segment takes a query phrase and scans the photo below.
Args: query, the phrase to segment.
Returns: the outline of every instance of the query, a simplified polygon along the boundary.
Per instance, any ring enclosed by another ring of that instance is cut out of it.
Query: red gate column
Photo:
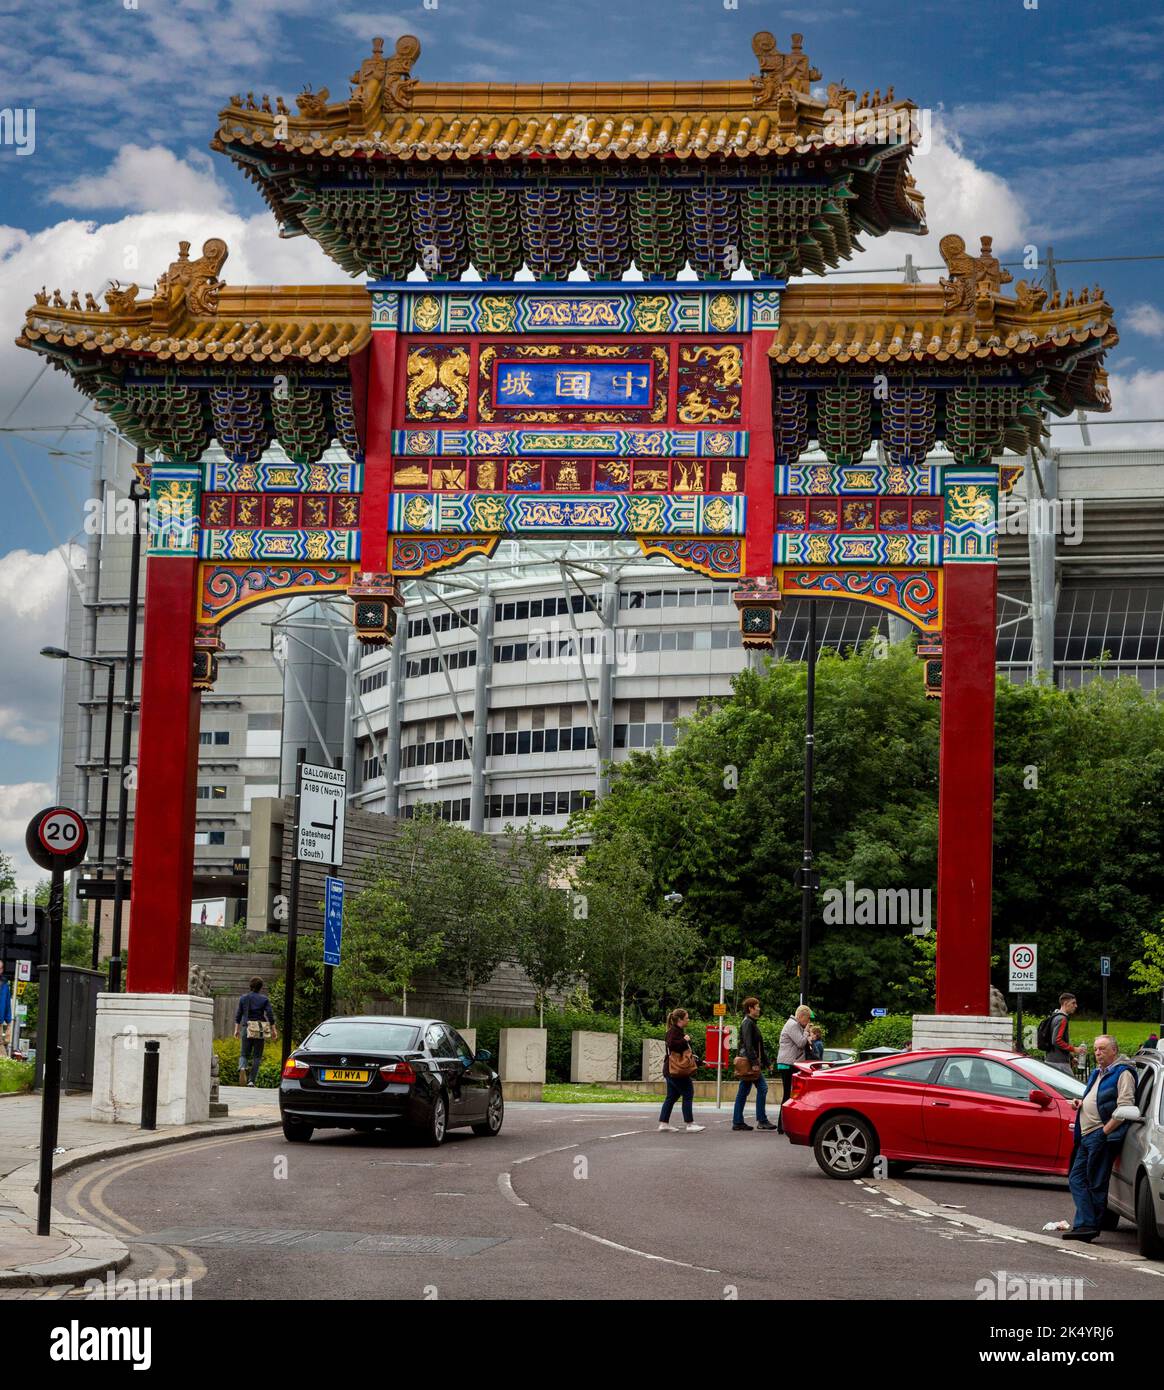
[[[989,964],[991,940],[992,821],[994,782],[995,643],[997,568],[993,563],[951,564],[945,568],[940,750],[936,1013],[983,1015],[989,1014]]]
[[[195,634],[198,560],[157,555],[147,561],[145,618],[133,846],[133,865],[127,981],[128,993],[185,994],[188,988],[189,950],[200,708],[200,693],[192,687],[192,665]]]
[[[936,1015],[989,1017],[994,748],[998,469],[987,461],[985,466],[948,466],[943,473],[943,560],[944,592],[940,752]],[[990,1039],[965,1035],[949,1041],[990,1043]]]

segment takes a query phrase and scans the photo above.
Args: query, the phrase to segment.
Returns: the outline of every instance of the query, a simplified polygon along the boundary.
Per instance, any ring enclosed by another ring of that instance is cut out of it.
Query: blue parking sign
[[[325,883],[324,958],[324,964],[338,967],[340,961],[342,938],[342,922],[344,884],[341,879],[326,876]]]

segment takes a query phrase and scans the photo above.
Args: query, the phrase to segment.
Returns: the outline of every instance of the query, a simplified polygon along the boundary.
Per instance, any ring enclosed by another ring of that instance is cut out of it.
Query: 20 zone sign
[[[77,867],[85,859],[88,837],[86,822],[78,812],[68,807],[56,806],[42,811],[32,818],[26,832],[26,849],[31,859],[41,868],[67,870]]]

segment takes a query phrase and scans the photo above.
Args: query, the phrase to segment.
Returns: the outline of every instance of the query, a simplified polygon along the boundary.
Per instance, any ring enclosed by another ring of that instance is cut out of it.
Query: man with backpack
[[[1039,1024],[1037,1035],[1037,1046],[1043,1050],[1046,1063],[1074,1077],[1074,1059],[1078,1049],[1073,1047],[1069,1038],[1069,1020],[1079,1006],[1076,998],[1070,991],[1060,994],[1059,1008]],[[1086,1046],[1082,1044],[1082,1051],[1086,1053]]]

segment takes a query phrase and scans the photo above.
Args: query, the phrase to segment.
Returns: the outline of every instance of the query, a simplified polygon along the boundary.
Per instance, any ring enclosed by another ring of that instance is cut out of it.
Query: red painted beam
[[[201,694],[191,686],[197,595],[197,559],[160,556],[147,560],[138,773],[134,817],[132,889],[126,989],[132,993],[187,994]]]
[[[388,543],[389,499],[391,484],[391,431],[399,334],[395,332],[376,330],[372,335],[367,386],[367,399],[364,483],[361,516],[361,549],[360,570],[365,573],[386,573],[388,569]]]
[[[768,352],[776,333],[772,331],[757,331],[752,333],[747,352],[744,416],[749,436],[749,450],[745,473],[746,512],[745,575],[771,581],[774,565],[775,485],[774,471],[775,462],[771,367]]]
[[[944,598],[940,748],[936,1009],[939,1014],[989,1014],[989,963],[991,947],[992,827],[994,778],[995,652],[997,568],[994,564],[955,563],[944,566]]]

